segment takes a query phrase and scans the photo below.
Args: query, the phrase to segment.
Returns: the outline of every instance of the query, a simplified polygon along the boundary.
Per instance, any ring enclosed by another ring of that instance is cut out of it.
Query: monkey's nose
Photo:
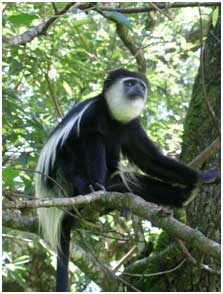
[[[144,98],[144,94],[145,94],[143,89],[138,85],[134,85],[136,86],[131,87],[131,89],[129,89],[128,93],[128,97],[130,97],[132,99],[139,97],[140,97]]]

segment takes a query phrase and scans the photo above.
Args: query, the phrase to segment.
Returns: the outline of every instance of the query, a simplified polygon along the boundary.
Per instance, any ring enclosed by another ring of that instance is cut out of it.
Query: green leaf
[[[14,188],[14,178],[18,176],[19,175],[19,171],[14,170],[12,167],[8,167],[3,169],[3,182],[6,187]]]
[[[19,25],[29,25],[33,20],[38,18],[38,16],[33,14],[21,13],[22,14],[13,15],[9,16],[9,20],[13,23]]]
[[[19,265],[26,263],[27,263],[31,260],[30,256],[26,255],[21,256],[17,257],[14,261],[14,264],[16,264],[16,266]]]
[[[126,26],[130,29],[132,29],[132,26],[129,20],[124,15],[119,12],[115,12],[111,11],[113,12],[105,11],[107,12],[103,12],[104,15],[112,19],[113,19],[118,22]]]
[[[219,10],[218,7],[214,9],[216,10],[213,11],[212,18],[212,23],[213,27],[215,27],[217,23],[219,14]]]
[[[69,2],[55,2],[56,7],[61,9],[65,7]]]
[[[13,280],[17,282],[22,288],[26,289],[27,285],[26,286],[25,280],[21,274],[15,271],[11,272],[10,271],[10,275],[11,275]]]
[[[63,81],[63,86],[65,90],[68,94],[70,96],[72,96],[73,93],[71,88],[67,82],[65,81]]]

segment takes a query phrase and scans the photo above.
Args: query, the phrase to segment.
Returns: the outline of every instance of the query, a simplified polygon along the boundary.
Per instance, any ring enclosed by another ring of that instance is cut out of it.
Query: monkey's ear
[[[204,184],[209,184],[215,182],[220,182],[221,176],[220,177],[220,172],[216,169],[210,169],[206,171],[199,172],[200,182]]]

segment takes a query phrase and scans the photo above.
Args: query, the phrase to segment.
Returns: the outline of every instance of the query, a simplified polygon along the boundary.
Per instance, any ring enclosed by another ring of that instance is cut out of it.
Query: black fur
[[[80,122],[79,134],[73,127],[62,146],[59,143],[56,149],[56,158],[54,164],[49,170],[49,176],[56,178],[59,170],[63,177],[63,182],[61,183],[69,196],[73,196],[81,194],[86,194],[91,192],[91,187],[98,191],[102,187],[109,191],[117,191],[122,192],[129,191],[120,176],[111,177],[118,169],[121,153],[142,170],[146,175],[136,174],[137,184],[129,182],[128,185],[135,194],[139,195],[147,201],[151,201],[160,204],[179,206],[190,196],[191,191],[199,180],[200,176],[197,171],[185,165],[167,157],[161,154],[149,138],[141,126],[138,118],[124,124],[117,121],[112,117],[104,96],[107,89],[117,80],[123,77],[136,77],[142,79],[148,87],[148,82],[144,76],[138,73],[121,69],[111,73],[105,81],[102,93],[96,97],[90,99],[95,102],[86,110]],[[65,216],[62,226],[60,242],[61,248],[58,255],[57,280],[57,291],[67,291],[67,286],[68,264],[70,233],[72,225],[71,217]],[[51,136],[69,122],[71,118],[79,113],[88,102],[88,100],[77,105],[71,110],[57,127]],[[53,183],[49,178],[44,178],[44,184],[51,190]],[[69,189],[65,188],[69,185]]]

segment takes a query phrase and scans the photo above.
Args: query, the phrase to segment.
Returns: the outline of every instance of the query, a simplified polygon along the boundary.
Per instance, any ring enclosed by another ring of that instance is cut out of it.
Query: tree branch
[[[3,225],[12,229],[23,231],[28,231],[34,233],[38,233],[38,221],[37,217],[31,215],[27,216],[22,216],[17,210],[16,214],[13,210],[13,213],[8,210],[2,212],[2,217]]]
[[[170,273],[175,271],[179,268],[185,263],[186,259],[183,259],[178,265],[173,268],[172,268],[168,270],[157,272],[145,274],[143,273],[144,274],[139,274],[129,273],[125,271],[124,270],[123,275],[131,276],[136,277],[150,277],[157,276]]]
[[[116,23],[116,30],[118,35],[130,52],[135,58],[138,65],[138,70],[143,73],[147,72],[146,71],[146,60],[144,56],[143,50],[135,45],[135,44],[129,33],[129,31],[127,27],[117,22]]]
[[[59,11],[55,3],[53,1],[52,4],[55,14],[58,14]]]
[[[111,192],[99,191],[83,196],[67,198],[41,199],[35,200],[11,201],[4,203],[3,206],[5,209],[20,208],[55,207],[75,206],[75,208],[85,207],[90,205],[93,209],[97,210],[98,208],[121,209],[126,209],[143,218],[151,221],[154,225],[163,229],[169,234],[175,238],[182,239],[193,247],[195,247],[203,253],[211,256],[215,258],[220,258],[220,251],[221,247],[218,243],[207,238],[200,232],[178,221],[171,216],[167,210],[155,204],[145,201],[140,197],[127,192],[126,194],[115,192]]]
[[[198,2],[185,2],[171,3],[165,2],[167,3],[156,3],[156,5],[159,9],[178,8],[194,7],[198,7],[198,5],[206,7],[219,6],[222,4],[219,2],[202,2],[198,4]],[[103,6],[99,6],[99,9],[103,11],[115,11],[126,14],[143,13],[145,13],[158,10],[154,7],[148,6],[143,7],[125,8],[115,7]]]
[[[115,23],[116,25],[116,31],[118,35],[124,44],[130,52],[136,59],[136,61],[138,65],[138,70],[143,73],[147,72],[146,71],[146,60],[144,56],[143,50],[135,45],[135,43],[131,36],[130,36],[128,28],[124,25],[119,22],[115,19],[103,13],[101,9],[95,9],[96,11],[107,19]]]
[[[190,166],[194,168],[198,168],[202,166],[205,162],[207,162],[210,157],[215,154],[219,150],[221,145],[220,140],[218,137],[214,142],[213,142],[205,149],[196,157],[189,163]]]
[[[120,267],[136,252],[137,247],[135,244],[119,261],[112,270],[113,273],[117,272]]]
[[[156,264],[160,262],[160,260],[165,260],[167,257],[172,259],[175,260],[179,256],[180,258],[181,254],[181,251],[174,241],[174,242],[163,250],[154,255],[151,255],[147,257],[140,259],[137,260],[131,264],[126,267],[125,268],[125,272],[132,273],[143,273],[146,271],[148,272],[149,267],[152,267],[153,264]]]
[[[76,5],[82,10],[89,8],[96,11],[100,10],[101,12],[106,11],[116,11],[122,13],[139,13],[155,11],[159,8],[160,9],[177,8],[192,7],[203,6],[207,7],[216,6],[220,6],[220,2],[204,2],[199,4],[196,2],[189,2],[177,3],[166,5],[169,3],[163,3],[156,4],[156,7],[150,7],[152,6],[137,8],[122,8],[116,7],[118,8],[103,6],[95,8],[91,3],[82,3],[70,2],[63,9],[56,11],[54,7],[55,13],[52,17],[47,19],[42,23],[34,27],[19,35],[14,36],[10,38],[3,36],[2,39],[3,48],[6,48],[14,46],[23,45],[33,40],[35,37],[46,34],[49,28],[59,17],[67,12],[72,6]]]
[[[182,251],[189,262],[195,266],[196,266],[204,270],[216,275],[220,275],[221,274],[220,271],[216,270],[215,270],[211,268],[207,265],[203,264],[199,264],[197,261],[191,254],[186,247],[183,241],[182,243],[182,240],[178,239],[176,240],[178,245],[182,250]]]
[[[60,107],[57,101],[56,95],[55,95],[52,83],[49,76],[48,72],[46,73],[45,74],[45,79],[46,79],[50,94],[54,105],[57,113],[60,118],[63,118],[64,115],[63,112]]]
[[[35,37],[46,34],[49,28],[59,17],[67,12],[70,8],[76,4],[76,2],[71,2],[66,5],[66,6],[51,17],[47,19],[42,23],[34,27],[19,35],[14,36],[10,38],[7,38],[3,36],[2,43],[3,41],[3,48],[11,47],[14,46],[23,45],[33,40]]]
[[[173,20],[171,16],[166,12],[166,9],[163,9],[163,10],[159,8],[160,7],[155,4],[151,2],[149,3],[151,7],[152,7],[158,11],[159,11],[159,13],[164,15],[165,16],[170,20],[172,21]],[[169,4],[167,3],[166,3],[167,5]],[[167,6],[166,8],[168,8]]]

